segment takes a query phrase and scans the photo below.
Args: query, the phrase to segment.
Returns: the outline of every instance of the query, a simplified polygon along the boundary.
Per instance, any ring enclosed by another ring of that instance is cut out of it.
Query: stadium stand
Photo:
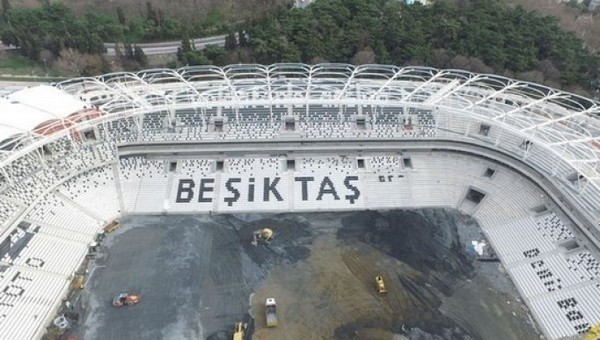
[[[316,157],[306,157],[297,159],[298,169],[297,167],[298,172],[305,174],[313,174],[317,173],[334,174],[332,173],[349,174],[357,171],[354,168],[353,160],[347,157]]]
[[[0,286],[2,290],[0,294],[0,325],[3,330],[2,339],[28,339],[35,338],[40,331],[40,322],[44,321],[45,316],[51,314],[56,308],[56,303],[65,294],[68,282],[65,277],[43,272],[39,270],[17,268],[13,266],[0,266]]]
[[[214,162],[213,160],[205,159],[185,159],[178,162],[178,171],[182,176],[191,177],[204,177],[213,172]]]
[[[148,159],[144,157],[129,157],[127,158],[121,158],[119,164],[119,180],[121,184],[121,193],[126,211],[130,212],[145,213],[155,213],[163,210],[164,201],[160,198],[165,198],[169,180],[169,173],[165,170],[165,160],[158,160]]]
[[[62,239],[47,235],[41,234],[35,234],[27,244],[10,263],[22,267],[27,267],[39,270],[68,276],[72,274],[73,269],[78,267],[83,257],[87,251],[86,245],[81,243]]]
[[[106,166],[88,170],[76,176],[65,182],[58,188],[58,192],[63,195],[67,199],[74,202],[78,206],[88,209],[88,214],[106,222],[110,221],[120,214],[119,200],[114,179],[112,166]],[[89,204],[93,201],[93,205]]]
[[[550,237],[553,241],[559,241],[571,238],[573,237],[573,233],[570,230],[554,212],[552,212],[540,217],[536,219],[537,229],[543,232],[542,236],[546,236]]]
[[[48,193],[41,198],[33,207],[29,213],[25,216],[24,220],[30,222],[62,229],[77,233],[88,235],[88,239],[96,233],[102,224],[101,221],[89,215],[78,207],[72,204],[72,202],[66,201],[64,197],[62,199],[55,193]],[[93,194],[97,193],[94,189],[90,192]]]
[[[402,169],[401,160],[400,156],[374,156],[369,158],[368,156],[369,172],[377,174],[382,174],[380,173],[389,174],[393,174],[400,171]]]
[[[266,172],[272,175],[278,176],[281,171],[281,163],[282,161],[277,158],[232,158],[224,160],[227,165],[227,172],[231,174],[236,174],[247,175],[251,177],[261,172]]]
[[[476,218],[547,338],[554,339],[582,334],[600,321],[600,284],[597,246],[600,233],[600,109],[595,101],[560,91],[497,76],[419,67],[278,64],[274,65],[246,65],[186,67],[178,70],[149,70],[74,79],[3,95],[0,105],[7,118],[0,127],[0,256],[0,339],[40,338],[56,311],[70,279],[90,243],[106,222],[127,213],[152,214],[262,211],[266,212],[440,207],[456,208]],[[266,149],[273,143],[291,147]]]
[[[6,200],[0,200],[0,222],[4,226],[8,225],[11,220],[15,215],[18,211],[18,206]]]

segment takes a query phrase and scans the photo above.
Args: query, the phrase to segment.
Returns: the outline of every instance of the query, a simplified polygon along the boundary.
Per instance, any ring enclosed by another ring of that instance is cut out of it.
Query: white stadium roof
[[[35,109],[40,112],[44,112],[56,119],[62,119],[73,113],[81,110],[85,108],[85,104],[81,100],[54,87],[46,85],[37,86],[28,88],[10,94],[6,97],[11,101],[21,103],[21,104]]]
[[[35,128],[49,121],[61,121],[73,114],[85,109],[86,105],[84,102],[69,94],[54,87],[46,85],[40,85],[13,92],[0,99],[0,114],[2,117],[2,122],[0,128],[0,141],[12,138],[18,134],[27,134],[32,133]]]
[[[323,64],[311,66],[302,64],[276,64],[272,65],[233,65],[225,67],[205,66],[187,67],[176,70],[164,69],[143,70],[137,73],[122,72],[92,77],[69,79],[53,86],[38,86],[10,93],[1,98],[2,120],[0,128],[0,162],[6,164],[44,143],[45,139],[57,135],[57,130],[73,124],[90,124],[90,122],[68,120],[69,116],[93,106],[99,108],[103,117],[97,121],[108,121],[117,117],[140,115],[149,112],[190,108],[280,106],[341,105],[351,107],[410,107],[435,108],[479,124],[483,123],[498,127],[528,143],[544,148],[553,159],[560,159],[572,169],[574,177],[579,178],[577,185],[592,187],[594,193],[600,192],[600,106],[593,100],[540,85],[495,75],[477,74],[460,70],[441,70],[424,67],[400,67],[384,65],[371,65]],[[31,131],[43,124],[54,124],[54,129]],[[519,157],[528,158],[527,152]]]
[[[189,67],[177,70],[161,69],[141,71],[137,73],[116,73],[90,78],[71,79],[58,84],[57,87],[72,95],[87,98],[109,113],[136,110],[144,113],[153,107],[171,105],[206,107],[221,105],[256,105],[271,103],[275,105],[287,103],[302,104],[336,104],[342,101],[347,105],[378,105],[431,106],[466,113],[477,119],[500,125],[537,143],[543,144],[563,158],[568,160],[600,188],[600,108],[596,101],[540,85],[493,75],[479,74],[458,70],[440,70],[423,67],[401,67],[382,65],[365,65],[327,64],[310,66],[301,64],[279,64],[270,66],[256,65],[233,65],[222,68],[211,66]],[[294,91],[293,101],[283,95]]]
[[[91,78],[77,78],[61,82],[54,87],[40,86],[11,93],[0,104],[3,114],[0,140],[13,139],[15,134],[29,130],[52,119],[63,120],[70,115],[86,108],[86,102],[98,106],[107,118],[112,114],[141,114],[162,108],[181,106],[210,107],[222,105],[246,106],[270,104],[274,105],[335,104],[374,106],[425,106],[454,111],[504,128],[548,149],[570,164],[600,191],[600,108],[596,101],[540,85],[493,75],[479,74],[458,70],[440,70],[423,67],[401,67],[382,65],[369,65],[323,64],[311,66],[302,64],[277,64],[268,66],[260,65],[233,65],[221,68],[213,66],[186,67],[178,70],[162,69],[146,70],[135,73],[114,73]],[[20,137],[20,145],[30,144],[39,139],[40,135],[29,133]],[[19,156],[5,152],[3,160],[9,160]],[[294,92],[293,99],[284,94]]]

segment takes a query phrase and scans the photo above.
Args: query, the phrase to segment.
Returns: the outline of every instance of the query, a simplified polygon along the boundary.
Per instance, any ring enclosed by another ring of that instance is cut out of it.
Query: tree
[[[185,53],[186,52],[190,51],[195,48],[194,47],[191,41],[187,30],[184,30],[182,36],[181,47]]]
[[[180,21],[169,18],[164,18],[160,27],[161,33],[160,33],[163,39],[175,39],[181,36],[181,32],[184,26]]]
[[[187,55],[191,50],[192,52],[192,45],[191,45],[189,36],[187,30],[184,30],[182,34],[181,46],[179,47],[178,48],[177,53],[177,57],[178,61],[185,65],[187,65],[188,64]]]
[[[468,70],[470,65],[469,58],[465,56],[461,55],[457,55],[450,60],[449,65],[451,68]]]
[[[115,46],[115,55],[117,60],[122,63],[124,59],[124,56],[119,43],[116,43]]]
[[[358,51],[353,57],[352,56],[351,63],[355,65],[368,64],[374,64],[376,61],[376,56],[372,49],[371,48],[367,46],[364,50]]]
[[[232,31],[230,31],[226,37],[225,40],[225,45],[224,45],[226,50],[232,50],[236,48],[237,43],[235,35],[236,34]]]
[[[104,42],[124,41],[124,27],[111,16],[104,14],[91,11],[85,12],[85,14],[81,22],[82,28],[90,35],[96,35]]]
[[[74,49],[84,54],[102,54],[105,50],[100,32],[109,30],[106,28],[99,29],[92,27],[84,20],[77,18],[72,10],[59,1],[37,8],[24,8],[12,9],[6,12],[7,25],[2,32],[3,41],[19,48],[20,53],[36,61],[40,61],[39,56],[40,51],[44,49],[51,51],[57,57],[63,49]]]
[[[187,65],[188,63],[186,56],[186,53],[181,46],[177,48],[176,57],[177,55],[177,61],[184,65]]]
[[[210,62],[209,64],[221,65],[222,63],[222,59],[226,52],[223,47],[222,47],[218,45],[207,45],[202,52]]]
[[[142,48],[136,45],[134,49],[134,59],[139,65],[139,66],[143,67],[147,66],[148,62],[147,56],[146,55],[142,49]]]
[[[210,65],[214,63],[201,51],[198,51],[194,50],[187,53],[186,57],[189,65]]]
[[[127,43],[124,43],[124,56],[126,60],[134,60],[134,50],[131,44]]]
[[[53,64],[56,58],[54,54],[50,51],[46,49],[44,49],[40,51],[40,60],[42,61],[42,65],[44,69],[44,72],[47,76],[48,72],[48,66]]]
[[[117,10],[117,15],[118,21],[122,26],[126,26],[126,18],[123,11],[121,7],[117,7],[116,12]]]
[[[6,13],[11,9],[11,5],[9,1],[10,0],[2,0],[2,17],[5,22],[6,20]]]
[[[108,71],[108,65],[102,56],[82,53],[74,49],[66,49],[61,52],[61,54],[54,63],[54,67],[60,70],[62,74],[72,76],[90,76],[100,74]]]
[[[147,20],[149,20],[153,22],[154,26],[158,27],[160,25],[160,21],[158,13],[153,7],[150,1],[146,1],[146,16]]]
[[[247,45],[246,32],[243,30],[239,30],[238,32],[239,46],[242,47],[246,47]]]
[[[540,71],[544,74],[544,79],[547,81],[554,81],[552,82],[560,81],[561,76],[560,72],[553,63],[553,62],[547,59],[543,59],[545,60],[540,61],[537,68]]]
[[[431,66],[438,68],[447,68],[451,58],[447,50],[443,49],[438,49],[434,50],[431,58],[430,61]]]
[[[544,80],[544,76],[542,72],[535,70],[531,70],[533,71],[529,71],[516,74],[516,78],[536,83],[542,83]]]

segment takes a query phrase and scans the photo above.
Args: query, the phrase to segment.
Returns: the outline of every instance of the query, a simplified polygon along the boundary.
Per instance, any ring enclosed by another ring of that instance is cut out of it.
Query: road
[[[177,52],[177,48],[181,45],[181,40],[173,41],[149,43],[139,43],[134,45],[141,47],[145,54],[148,55],[173,54]],[[196,49],[202,49],[209,45],[215,45],[224,46],[226,35],[219,35],[203,38],[193,39],[193,42]],[[111,56],[115,56],[115,47],[116,43],[104,43],[106,50],[106,55]],[[15,49],[15,47],[6,45],[0,43],[0,50],[10,50]]]
[[[149,43],[140,43],[136,45],[142,48],[142,49],[146,55],[173,54],[177,52],[177,48],[181,45],[181,40],[175,41]],[[202,49],[209,45],[215,45],[224,46],[226,35],[219,35],[210,37],[194,39],[193,43],[196,49]],[[115,43],[105,43],[104,45],[106,49],[106,54],[110,56],[115,56]]]

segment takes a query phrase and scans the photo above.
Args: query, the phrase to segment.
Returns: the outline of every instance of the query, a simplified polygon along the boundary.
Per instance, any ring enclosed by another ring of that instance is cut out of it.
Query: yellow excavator
[[[585,340],[596,340],[600,339],[600,324],[597,324],[590,329],[584,339]]]
[[[259,242],[263,242],[264,243],[269,244],[272,239],[274,234],[272,229],[268,228],[264,228],[254,231],[252,245],[257,246]]]
[[[241,322],[237,322],[234,327],[233,338],[233,340],[244,340],[245,335],[245,331],[247,327],[247,324]]]

